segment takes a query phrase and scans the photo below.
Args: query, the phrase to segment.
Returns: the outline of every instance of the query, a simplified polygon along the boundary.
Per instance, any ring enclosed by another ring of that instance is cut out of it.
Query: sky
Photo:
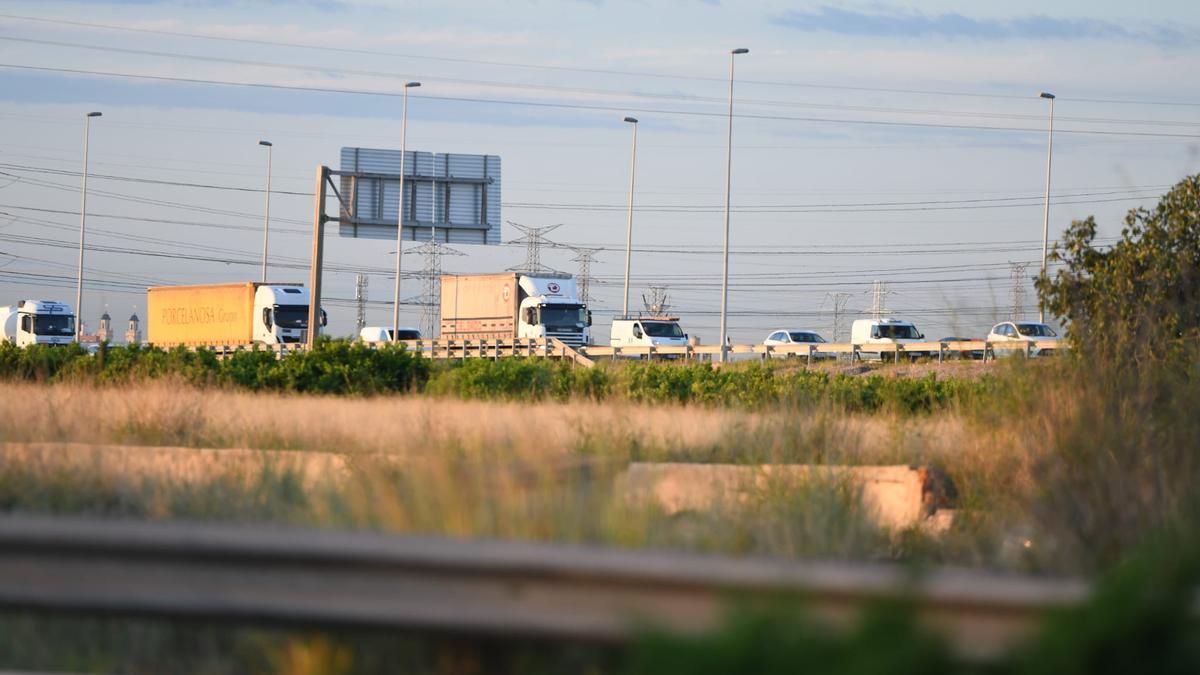
[[[832,2],[545,0],[411,2],[382,0],[0,0],[0,305],[31,297],[74,301],[85,112],[103,111],[90,128],[84,321],[94,331],[99,313],[144,315],[146,286],[258,280],[267,158],[258,140],[273,142],[270,279],[307,282],[315,170],[322,164],[336,168],[341,146],[399,148],[402,82],[420,80],[409,101],[409,150],[500,155],[503,162],[502,219],[531,226],[556,225],[541,261],[565,273],[578,271],[568,246],[598,247],[591,285],[597,342],[606,342],[609,319],[621,310],[631,138],[625,115],[639,118],[630,306],[661,285],[688,333],[717,342],[731,48],[750,49],[736,58],[731,181],[729,331],[734,342],[755,342],[777,328],[810,328],[834,338],[835,308],[843,331],[872,308],[872,282],[885,281],[888,314],[912,320],[929,336],[981,336],[1019,300],[1028,318],[1037,315],[1031,278],[1040,266],[1049,105],[1038,92],[1056,93],[1050,216],[1051,240],[1075,219],[1096,216],[1102,243],[1114,241],[1128,209],[1150,206],[1178,180],[1200,169],[1200,4],[1188,1]],[[383,240],[340,238],[332,231],[326,241],[325,304],[335,336],[355,331],[354,276],[368,276],[368,325],[390,325],[395,247]],[[442,264],[451,273],[499,272],[524,262],[524,246],[459,246]],[[402,296],[419,296],[421,259],[405,255]],[[417,326],[421,308],[405,303],[400,323]],[[520,237],[515,228],[503,225],[504,243]]]

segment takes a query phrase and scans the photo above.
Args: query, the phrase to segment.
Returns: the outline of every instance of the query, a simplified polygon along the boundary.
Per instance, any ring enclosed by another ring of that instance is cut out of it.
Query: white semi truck
[[[14,306],[0,307],[0,335],[3,339],[20,347],[37,344],[46,345],[67,345],[75,341],[75,317],[69,305],[57,301],[39,300],[21,300]]]
[[[577,294],[575,279],[571,275],[544,274],[500,273],[471,275],[443,275],[441,282],[441,304],[440,337],[451,339],[488,340],[511,340],[515,338],[556,338],[573,348],[590,344],[591,313]]]
[[[271,345],[304,342],[308,328],[309,291],[300,284],[264,284],[256,282],[160,287],[149,288],[147,295],[148,341],[156,346],[173,347],[179,345],[198,346],[247,345],[252,343]],[[323,326],[326,319],[322,310],[320,320]]]

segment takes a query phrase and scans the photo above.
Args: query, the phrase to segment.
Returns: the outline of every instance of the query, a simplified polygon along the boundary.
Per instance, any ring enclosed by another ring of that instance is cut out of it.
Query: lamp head
[[[404,87],[407,88],[411,88],[420,87],[422,83],[415,81],[411,81],[413,82],[409,82],[405,83]]]
[[[749,49],[745,48],[736,48],[731,51],[731,54],[736,55],[749,53]]]
[[[258,140],[258,145],[266,147],[271,147],[273,144],[269,141],[264,140],[260,140],[259,142]]]
[[[638,119],[630,116],[625,116],[627,117],[624,117],[623,121],[629,123],[636,124],[638,123]]]
[[[97,117],[101,117],[103,113],[96,111],[92,112],[86,113],[86,117],[92,118]]]
[[[1054,94],[1047,92],[1041,92],[1039,95],[1040,98],[1052,100],[1056,98]]]

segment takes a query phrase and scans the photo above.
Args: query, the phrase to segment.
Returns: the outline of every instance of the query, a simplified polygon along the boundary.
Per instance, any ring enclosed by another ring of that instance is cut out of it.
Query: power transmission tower
[[[594,248],[570,247],[577,256],[571,260],[579,264],[577,275],[577,281],[579,296],[585,305],[590,305],[591,298],[590,293],[590,289],[591,275],[590,271],[591,265],[595,260],[595,255],[602,249]]]
[[[886,297],[892,293],[887,290],[886,283],[876,279],[873,283],[871,292],[872,296],[872,305],[871,310],[872,318],[877,321],[882,319],[891,312],[885,305]]]
[[[666,316],[671,306],[667,290],[668,287],[664,285],[650,285],[651,296],[648,300],[645,294],[642,295],[643,303],[647,312],[654,316]]]
[[[1009,317],[1010,321],[1018,321],[1023,320],[1026,295],[1027,272],[1030,262],[1018,263],[1010,262],[1010,277],[1012,282],[1011,291],[1011,303]]]
[[[416,247],[404,251],[405,255],[420,255],[425,262],[420,274],[422,285],[421,294],[414,299],[421,307],[420,327],[423,336],[432,338],[440,332],[440,288],[442,272],[442,257],[446,255],[463,256],[464,254],[437,241],[432,236],[429,240]]]
[[[512,221],[506,221],[509,225],[524,233],[523,236],[505,243],[512,244],[524,244],[526,248],[526,258],[523,265],[511,268],[509,270],[530,274],[555,274],[560,272],[541,264],[541,255],[542,247],[559,248],[558,244],[546,239],[545,234],[558,228],[561,224],[539,227],[526,226]]]
[[[822,303],[823,306],[827,300],[832,306],[833,323],[832,324],[832,342],[841,342],[844,326],[843,321],[845,316],[846,306],[853,294],[842,292],[836,293],[827,293]]]
[[[360,332],[366,326],[366,311],[367,295],[368,277],[364,274],[357,274],[355,283],[356,323],[356,332]]]

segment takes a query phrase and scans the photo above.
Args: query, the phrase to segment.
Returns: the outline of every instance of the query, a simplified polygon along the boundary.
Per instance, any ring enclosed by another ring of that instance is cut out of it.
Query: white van
[[[367,343],[390,342],[392,338],[392,328],[376,327],[369,326],[361,329],[359,336],[360,340]],[[398,330],[398,340],[417,340],[422,339],[419,329],[411,327],[400,327]]]
[[[911,344],[925,341],[925,337],[912,322],[898,319],[887,318],[878,320],[864,319],[855,320],[852,325],[851,343],[859,347],[859,357],[883,360],[883,353],[890,357],[893,353],[873,351],[869,348],[874,345]],[[932,355],[926,351],[907,351],[903,352],[911,359]]]
[[[686,346],[689,338],[679,325],[677,317],[625,317],[613,319],[610,337],[610,346],[617,347],[648,346]]]

